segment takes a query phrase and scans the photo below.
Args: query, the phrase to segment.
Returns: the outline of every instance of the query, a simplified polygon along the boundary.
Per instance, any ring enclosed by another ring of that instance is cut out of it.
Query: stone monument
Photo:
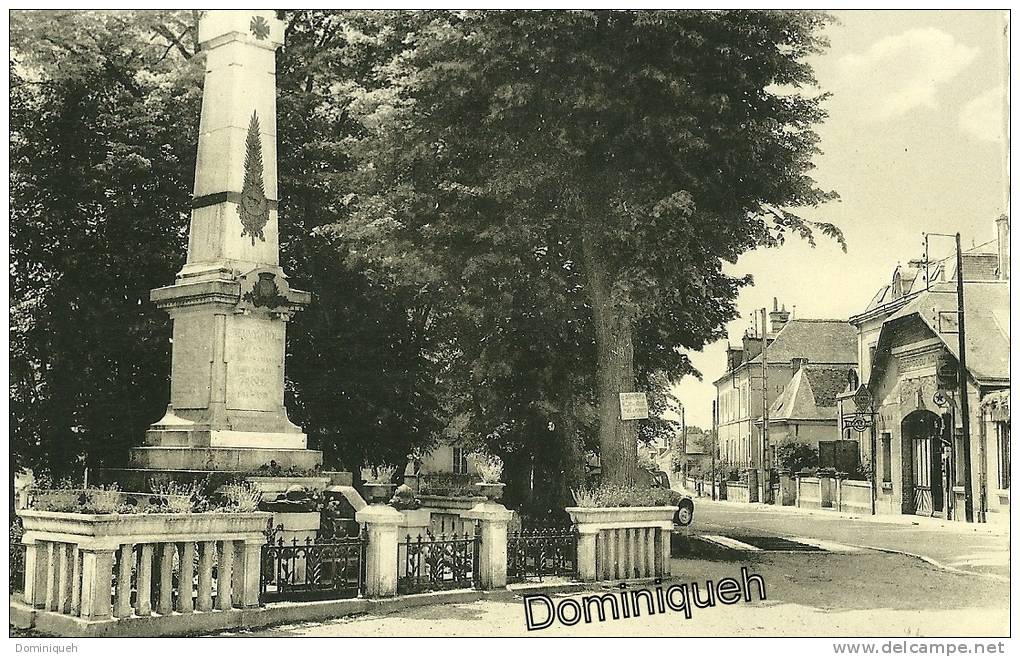
[[[129,466],[137,474],[154,471],[248,472],[275,461],[277,466],[311,469],[321,466],[321,452],[308,450],[306,435],[288,419],[284,403],[285,326],[294,313],[309,303],[310,294],[291,288],[279,263],[279,231],[277,177],[275,50],[284,43],[284,25],[272,11],[209,11],[200,19],[198,39],[206,66],[187,260],[172,285],[152,290],[151,300],[171,315],[173,328],[170,400],[165,416],[148,429],[144,446],[130,450]]]

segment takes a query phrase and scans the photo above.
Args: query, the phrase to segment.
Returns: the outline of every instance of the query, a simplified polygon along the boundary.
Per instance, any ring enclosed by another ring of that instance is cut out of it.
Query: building
[[[871,395],[874,415],[867,432],[875,466],[877,513],[906,513],[964,520],[965,489],[963,423],[956,372],[959,356],[955,257],[923,268],[924,261],[895,269],[891,283],[881,289],[864,312],[849,319],[857,331],[858,350],[861,355],[862,384]],[[976,520],[1008,519],[1009,497],[1009,348],[1008,217],[997,220],[997,239],[962,253],[971,465],[971,491]]]
[[[808,393],[814,398],[814,385],[819,387],[818,395],[827,403],[830,394],[829,371],[845,372],[857,366],[857,343],[855,329],[844,320],[812,319],[794,319],[774,301],[773,311],[769,315],[769,329],[766,333],[765,401],[771,408],[780,397],[793,395],[796,408],[801,408]],[[749,332],[744,335],[741,346],[727,348],[727,372],[714,382],[717,393],[719,455],[729,465],[745,468],[759,468],[761,464],[761,418],[763,414],[762,373],[762,336]],[[817,421],[823,419],[814,411],[810,417],[796,418],[781,411],[780,416],[785,422],[777,423],[783,432],[792,431],[795,437],[803,430],[805,439],[816,433]],[[787,388],[796,375],[798,379],[793,388]],[[830,418],[829,422],[835,434],[835,422]],[[791,409],[787,402],[784,409]]]
[[[834,468],[841,472],[856,473],[866,453],[855,436],[840,436],[837,397],[847,386],[853,368],[846,364],[838,366],[812,365],[800,358],[794,358],[791,367],[794,373],[787,385],[769,409],[768,420],[768,438],[773,457],[776,449],[788,444],[802,444],[815,448],[819,456],[818,466]],[[759,431],[762,423],[761,418],[756,424]],[[769,462],[776,463],[774,458]]]

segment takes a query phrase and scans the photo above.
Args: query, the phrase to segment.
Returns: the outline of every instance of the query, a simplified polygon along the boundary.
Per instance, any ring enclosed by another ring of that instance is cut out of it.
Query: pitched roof
[[[836,363],[857,364],[857,336],[854,327],[844,320],[810,319],[794,319],[787,322],[767,348],[766,357],[769,363],[789,363],[794,358],[806,358],[809,363],[819,363],[832,364]],[[762,362],[760,354],[749,362]]]
[[[834,368],[816,368],[802,367],[793,376],[770,409],[770,421],[806,419],[816,419],[833,420],[837,417],[836,396],[846,385],[846,370]]]
[[[967,364],[971,375],[980,382],[1009,381],[1009,281],[966,281],[964,287]],[[881,333],[886,334],[888,325],[898,320],[915,315],[925,322],[934,334],[939,337],[954,357],[959,358],[957,333],[940,332],[939,312],[957,310],[956,283],[942,283],[921,294],[886,320]]]

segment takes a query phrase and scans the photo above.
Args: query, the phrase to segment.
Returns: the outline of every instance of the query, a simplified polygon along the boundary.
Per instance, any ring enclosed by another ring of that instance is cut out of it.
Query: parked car
[[[681,492],[682,498],[678,505],[678,509],[674,516],[673,521],[675,525],[684,526],[688,526],[693,522],[694,506],[693,498],[689,493]],[[654,471],[647,471],[651,480],[649,485],[653,487],[666,488],[671,488],[668,476],[666,473],[660,470]]]
[[[688,493],[681,491],[682,498],[678,505],[678,509],[673,518],[674,525],[687,526],[693,522],[694,506],[693,497]],[[659,488],[671,488],[668,474],[660,470],[647,470],[639,467],[639,484]],[[586,483],[588,487],[593,488],[598,487],[601,483],[601,469],[592,468],[587,475]]]

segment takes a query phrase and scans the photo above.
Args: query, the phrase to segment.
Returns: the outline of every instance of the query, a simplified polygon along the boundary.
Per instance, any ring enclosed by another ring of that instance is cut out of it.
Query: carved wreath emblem
[[[257,40],[263,40],[267,38],[270,32],[270,27],[269,25],[263,16],[254,16],[251,21],[250,28],[251,32]]]
[[[275,279],[275,274],[268,272],[260,272],[258,281],[255,282],[251,290],[244,294],[242,298],[257,308],[261,307],[266,308],[277,308],[287,303],[286,297],[282,296]]]
[[[263,230],[269,219],[269,202],[265,195],[260,127],[256,111],[253,112],[246,140],[246,155],[244,165],[244,180],[238,210],[242,227],[241,237],[250,236],[253,247],[257,238],[264,242],[265,238]]]

